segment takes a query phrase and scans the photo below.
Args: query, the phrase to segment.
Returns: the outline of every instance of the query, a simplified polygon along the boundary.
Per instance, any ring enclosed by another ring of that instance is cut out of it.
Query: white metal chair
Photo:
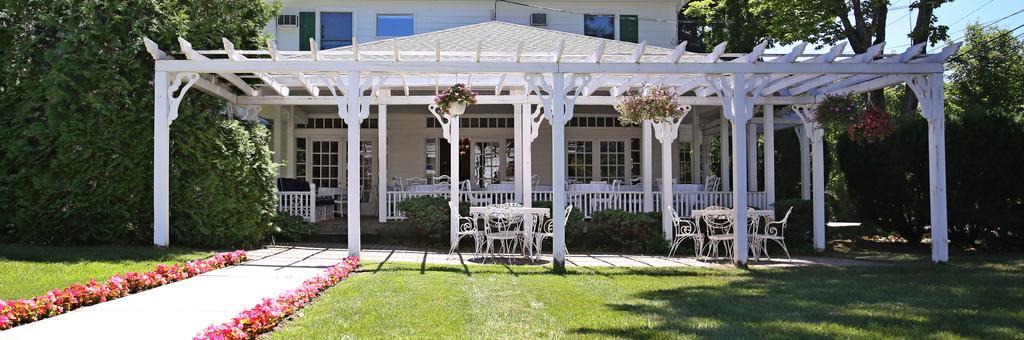
[[[549,218],[539,226],[534,234],[534,250],[535,248],[534,258],[538,260],[542,252],[543,241],[548,238],[553,238],[554,234],[553,225],[553,218]],[[572,205],[567,205],[564,211],[564,215],[567,226],[573,207]],[[566,255],[568,255],[568,251],[566,249]]]
[[[408,177],[403,180],[403,186],[408,187],[414,185],[420,185],[429,184],[426,178],[414,177]]]
[[[699,258],[704,242],[704,236],[700,231],[697,225],[691,221],[681,219],[675,210],[671,205],[666,205],[666,207],[671,214],[673,226],[673,238],[668,257],[672,257],[680,244],[687,239],[691,239],[694,241],[695,253],[695,257]]]
[[[522,234],[520,229],[522,222],[522,217],[513,213],[505,207],[499,206],[493,206],[484,212],[484,239],[486,244],[486,248],[485,252],[493,258],[497,258],[494,247],[495,240],[500,243],[499,253],[508,256],[509,263],[511,263],[511,255],[515,253]]]
[[[621,180],[615,179],[610,186],[598,186],[602,192],[598,192],[592,193],[588,203],[590,210],[591,215],[592,213],[599,211],[617,208],[621,196],[618,192],[621,185]]]
[[[726,256],[732,257],[732,244],[734,240],[734,233],[731,209],[717,206],[713,206],[703,209],[704,213],[699,217],[702,222],[707,233],[708,248],[705,257],[710,257],[719,258],[719,246],[725,247]]]
[[[752,236],[752,242],[756,242],[759,246],[756,248],[755,257],[759,259],[761,251],[765,256],[771,259],[767,251],[768,240],[772,240],[782,247],[788,259],[791,261],[791,258],[785,243],[784,232],[788,222],[788,219],[794,207],[790,207],[785,215],[783,219],[766,223],[763,229],[759,233],[755,232]]]
[[[329,187],[321,187],[317,189],[317,199],[324,199],[328,198],[331,200],[331,204],[322,206],[318,205],[317,210],[317,220],[326,220],[332,218],[336,215],[344,215],[344,208],[339,204],[334,202],[343,196],[345,193],[343,188]]]
[[[447,175],[440,175],[442,176],[431,177],[432,184],[440,184],[449,183],[450,177]]]
[[[720,182],[721,181],[719,177],[712,175],[706,177],[704,191],[708,191],[710,192],[717,191],[719,190]]]
[[[483,231],[478,228],[475,217],[464,217],[459,214],[459,209],[456,203],[449,201],[449,206],[453,214],[458,215],[459,225],[456,235],[457,236],[456,240],[452,245],[448,256],[452,256],[457,248],[462,238],[469,236],[474,239],[474,258],[479,256],[481,248],[483,235]]]

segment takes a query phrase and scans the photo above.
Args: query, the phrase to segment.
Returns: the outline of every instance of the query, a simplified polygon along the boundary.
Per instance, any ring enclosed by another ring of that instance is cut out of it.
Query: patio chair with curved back
[[[697,225],[692,221],[681,219],[675,210],[671,205],[666,205],[666,207],[671,214],[673,227],[673,237],[668,257],[672,257],[680,244],[687,239],[691,239],[694,241],[695,253],[695,257],[700,257],[700,253],[703,247],[704,241],[704,236],[700,231]]]
[[[450,257],[456,250],[462,238],[469,236],[474,239],[474,258],[479,256],[482,244],[483,232],[477,226],[476,218],[472,217],[464,217],[459,214],[459,209],[456,203],[449,201],[449,207],[452,212],[458,216],[459,224],[456,235],[457,236],[456,240],[452,245],[449,254]]]
[[[499,254],[508,255],[509,264],[511,263],[512,255],[516,250],[522,234],[521,232],[522,216],[514,213],[509,210],[512,205],[504,204],[490,206],[484,214],[484,238],[486,245],[485,253],[496,258],[494,251],[494,241],[500,242]]]
[[[707,235],[708,247],[706,257],[711,257],[718,258],[719,246],[724,246],[727,257],[731,257],[732,253],[732,245],[734,238],[733,222],[731,209],[718,206],[712,206],[704,209],[705,213],[699,216],[700,220],[704,225]]]
[[[759,243],[759,250],[764,252],[764,255],[770,259],[771,257],[768,255],[767,250],[768,240],[771,240],[778,244],[783,250],[789,260],[792,261],[786,245],[784,233],[790,216],[794,207],[790,207],[787,211],[783,219],[766,223],[763,229],[759,232],[754,233],[752,241]]]
[[[448,184],[451,178],[447,175],[442,175],[440,176],[433,177],[429,180],[431,180],[431,184]]]
[[[549,218],[541,224],[536,230],[537,230],[534,234],[534,243],[535,241],[534,249],[537,249],[533,257],[538,260],[542,252],[543,241],[548,238],[553,238],[554,234],[553,225],[553,218]],[[567,226],[573,209],[573,205],[567,205],[564,211],[564,215]],[[566,249],[566,255],[568,255],[568,251]]]
[[[706,177],[704,191],[710,191],[708,192],[719,191],[721,180],[719,177],[712,175]]]
[[[617,179],[613,180],[611,185],[606,187],[610,191],[597,193],[593,193],[588,202],[591,214],[598,211],[618,208],[617,207],[621,196],[618,192],[621,186],[621,180]]]

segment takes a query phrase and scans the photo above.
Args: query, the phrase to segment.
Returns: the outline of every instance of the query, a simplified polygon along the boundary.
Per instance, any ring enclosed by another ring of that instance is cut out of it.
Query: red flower
[[[234,252],[218,254],[208,259],[186,262],[183,267],[176,264],[171,266],[159,265],[151,272],[141,274],[132,272],[121,275],[114,275],[103,284],[91,279],[85,284],[74,284],[62,290],[55,289],[43,295],[28,299],[0,301],[0,331],[24,324],[64,313],[80,307],[91,305],[122,297],[132,293],[144,290],[168,283],[181,280],[215,269],[239,263],[246,259],[245,251],[239,250]]]

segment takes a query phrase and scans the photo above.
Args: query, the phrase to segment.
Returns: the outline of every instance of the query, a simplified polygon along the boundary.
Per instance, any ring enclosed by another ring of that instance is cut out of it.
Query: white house
[[[758,183],[757,140],[763,134],[763,154],[773,155],[775,133],[797,133],[802,135],[804,196],[814,200],[814,248],[825,247],[823,137],[809,107],[827,93],[861,93],[906,83],[918,94],[930,133],[933,260],[947,262],[942,71],[944,60],[957,51],[959,44],[928,55],[919,44],[898,55],[881,56],[882,44],[860,55],[843,56],[843,43],[820,55],[805,55],[801,44],[785,55],[764,55],[764,43],[745,55],[723,56],[724,44],[705,54],[685,53],[685,42],[674,42],[677,1],[562,1],[558,2],[458,1],[367,1],[337,2],[285,1],[280,17],[267,28],[277,38],[261,51],[239,51],[226,38],[221,46],[195,47],[179,37],[180,57],[168,55],[149,39],[146,46],[155,59],[154,244],[169,245],[168,126],[173,122],[183,93],[193,87],[230,103],[246,119],[264,118],[272,122],[276,160],[285,164],[281,177],[305,179],[339,198],[348,227],[350,253],[359,253],[361,215],[375,215],[381,221],[403,218],[394,205],[409,197],[427,195],[454,197],[479,205],[510,202],[552,201],[555,212],[570,204],[589,214],[596,210],[662,211],[666,237],[672,232],[666,205],[687,216],[692,209],[712,206],[770,208],[775,201],[773,156],[764,161],[763,183]],[[612,106],[624,92],[646,83],[669,87],[681,94],[680,103],[693,107],[681,122],[620,126]],[[466,83],[479,93],[479,103],[461,117],[448,119],[433,114],[429,107],[438,91],[456,83]],[[555,263],[564,262],[564,217],[554,213]],[[747,262],[746,233],[736,233],[733,254],[738,265]],[[735,225],[747,225],[746,209],[735,209]],[[282,192],[282,210],[302,200]],[[723,146],[719,154],[709,154],[710,140],[718,138]],[[708,165],[719,161],[723,173],[711,174]],[[433,179],[450,173],[456,180]],[[453,214],[453,242],[458,221]]]

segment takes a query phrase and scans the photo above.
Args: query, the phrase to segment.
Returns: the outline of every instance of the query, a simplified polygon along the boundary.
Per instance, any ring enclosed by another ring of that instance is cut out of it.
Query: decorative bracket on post
[[[551,122],[554,112],[554,100],[553,96],[560,94],[564,96],[564,108],[561,112],[565,113],[563,124],[568,122],[573,116],[575,102],[578,97],[584,94],[586,86],[591,82],[592,78],[590,74],[572,74],[567,76],[570,78],[568,83],[563,82],[564,86],[562,89],[554,89],[553,85],[547,82],[546,78],[540,74],[526,74],[524,77],[528,85],[528,90],[536,93],[541,100],[543,108],[543,115]],[[565,94],[572,89],[572,95]],[[539,120],[535,124],[539,124]]]
[[[544,119],[544,110],[543,106],[538,106],[530,115],[529,123],[531,142],[538,138],[540,126]]]
[[[444,113],[439,113],[439,107],[435,104],[428,105],[428,109],[442,127],[443,137],[451,143],[457,143],[457,141],[451,141],[451,130],[452,124],[451,124],[453,117],[442,114]]]
[[[932,90],[932,82],[936,81],[933,76],[925,75],[916,75],[912,76],[906,76],[905,81],[907,85],[913,92],[919,100],[921,110],[921,114],[929,123],[933,123],[936,118],[942,119],[945,117],[937,117],[933,106],[928,104],[933,95]]]
[[[197,73],[188,72],[184,73],[179,73],[175,74],[175,78],[168,88],[168,95],[169,107],[167,119],[169,126],[178,116],[178,111],[181,101],[188,90],[198,81],[199,77]]]
[[[337,101],[338,111],[339,117],[345,120],[345,123],[350,125],[354,124],[358,125],[369,116],[369,109],[372,103],[373,98],[377,95],[377,91],[387,78],[387,75],[379,75],[371,74],[360,83],[360,74],[357,72],[349,73],[347,82],[337,73],[330,74],[330,78],[325,81],[329,84],[328,88]],[[366,90],[370,90],[369,95],[362,95]]]
[[[688,114],[692,110],[692,106],[688,105],[683,105],[683,115],[676,119],[672,120],[667,120],[659,122],[652,122],[655,137],[664,145],[672,143],[678,136],[678,130],[682,121]]]
[[[819,123],[815,121],[814,105],[794,105],[793,108],[794,111],[803,123],[803,137],[807,137],[809,141],[816,143],[823,141],[824,130]]]
[[[753,115],[753,108],[757,99],[763,95],[763,90],[770,81],[770,77],[766,75],[755,75],[748,79],[744,78],[743,84],[746,86],[742,91],[737,91],[732,84],[728,83],[729,78],[722,75],[708,75],[704,77],[712,89],[722,101],[723,112],[727,119],[734,121],[738,118],[744,121],[749,120]],[[745,101],[746,105],[738,112],[732,106],[731,98],[738,94],[745,95],[749,93],[751,97]],[[735,74],[731,77],[746,77],[742,74]]]

